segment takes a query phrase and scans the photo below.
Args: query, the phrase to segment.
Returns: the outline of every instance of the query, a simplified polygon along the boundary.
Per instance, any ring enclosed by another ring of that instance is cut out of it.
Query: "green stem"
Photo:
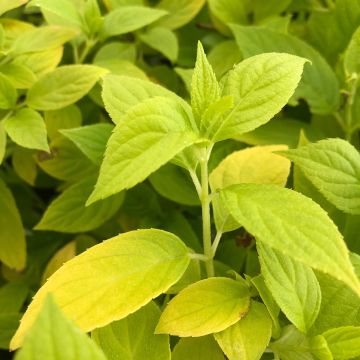
[[[201,175],[201,198],[200,196],[202,211],[203,233],[203,241],[204,255],[209,259],[205,263],[206,268],[207,276],[210,277],[214,276],[214,271],[213,256],[211,240],[211,226],[210,209],[209,186],[208,161],[209,155],[211,148],[204,148],[200,163]]]
[[[217,231],[217,233],[213,242],[212,247],[212,252],[213,256],[214,256],[216,252],[221,239],[223,233],[221,232],[223,231]]]

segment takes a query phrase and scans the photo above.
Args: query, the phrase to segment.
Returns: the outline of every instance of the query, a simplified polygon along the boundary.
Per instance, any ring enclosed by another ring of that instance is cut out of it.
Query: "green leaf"
[[[139,34],[140,39],[147,45],[163,54],[166,57],[173,62],[177,60],[179,49],[178,40],[174,32],[167,28],[163,27],[156,26],[149,29],[146,32]]]
[[[21,345],[24,335],[28,332],[48,293],[52,293],[56,302],[68,317],[75,321],[82,330],[87,332],[99,327],[103,327],[112,322],[121,319],[134,312],[165,291],[178,281],[188,266],[190,260],[187,248],[179,238],[172,234],[159,230],[152,229],[150,230],[139,230],[121,234],[89,249],[63,265],[56,273],[52,275],[44,286],[38,291],[23,318],[20,326],[12,341],[12,349],[17,348]],[[98,311],[92,311],[96,304]]]
[[[25,267],[26,261],[26,246],[24,230],[19,212],[12,194],[10,190],[0,178],[0,215],[0,260],[9,267],[17,270],[21,270]]]
[[[15,55],[37,52],[46,51],[52,48],[56,48],[63,45],[68,41],[75,37],[77,34],[73,29],[57,26],[45,26],[33,29],[25,32],[18,37],[13,44],[12,51]]]
[[[39,113],[34,110],[27,108],[18,110],[13,116],[7,118],[4,122],[4,126],[5,130],[11,139],[17,144],[26,148],[42,150],[48,152],[50,151],[49,146],[47,140],[47,136],[46,127],[44,121],[42,117]]]
[[[136,60],[136,47],[133,43],[121,42],[117,41],[115,42],[111,42],[106,44],[99,49],[95,56],[94,60],[94,64],[111,59],[116,59],[129,61],[134,63]]]
[[[163,87],[152,82],[133,78],[126,76],[111,75],[104,76],[103,87],[103,91],[102,95],[106,110],[115,124],[123,121],[123,118],[126,112],[136,105],[145,100],[156,97],[168,97],[180,102],[187,104],[179,96]]]
[[[360,53],[360,26],[354,33],[352,36],[351,40],[345,52],[344,59],[344,69],[347,75],[349,76],[354,73],[359,74],[360,72],[360,59],[359,61]]]
[[[109,140],[97,183],[94,191],[88,200],[88,204],[134,186],[145,179],[153,172],[172,159],[177,153],[198,140],[198,136],[192,127],[193,119],[189,106],[175,101],[170,98],[157,97],[143,102],[128,111],[115,128]]]
[[[326,341],[322,336],[318,336],[311,338],[302,333],[293,326],[291,325],[283,328],[282,336],[277,340],[270,344],[269,348],[282,360],[314,360],[318,359],[325,360],[334,360],[327,346]]]
[[[220,99],[220,87],[217,81],[215,74],[212,69],[205,55],[204,50],[200,41],[199,40],[197,50],[197,57],[193,74],[192,78],[191,89],[191,104],[195,118],[199,121],[209,105]]]
[[[274,185],[246,184],[232,186],[220,191],[220,195],[235,220],[260,241],[297,261],[330,275],[344,282],[360,296],[360,285],[349,258],[349,254],[341,234],[323,209],[310,199],[294,191]]]
[[[86,232],[97,228],[111,218],[117,211],[123,202],[124,194],[122,193],[115,196],[85,207],[85,203],[92,191],[95,182],[93,177],[88,177],[68,188],[51,203],[45,211],[40,221],[34,229],[41,230],[49,230],[68,233]]]
[[[303,98],[309,103],[312,112],[316,114],[328,114],[338,109],[339,103],[339,85],[335,74],[322,56],[314,49],[306,43],[299,39],[293,36],[268,29],[259,27],[246,27],[232,24],[231,28],[235,36],[238,45],[242,53],[245,58],[266,52],[276,51],[277,52],[283,52],[296,55],[307,59],[312,63],[305,66],[302,78],[293,98],[295,100]]]
[[[209,336],[200,337],[192,338],[181,338],[174,348],[172,355],[172,360],[224,360],[225,358],[221,350],[216,342],[211,335]]]
[[[181,204],[192,206],[200,205],[198,195],[195,190],[191,179],[187,173],[182,169],[172,164],[166,164],[150,176],[149,179],[152,185],[159,194],[171,200]]]
[[[223,95],[229,95],[233,96],[235,106],[225,117],[217,122],[214,122],[207,132],[211,138],[217,141],[233,137],[252,130],[266,123],[284,107],[294,92],[300,80],[304,64],[307,61],[303,58],[287,54],[273,53],[268,53],[252,57],[243,61],[229,72],[224,84]]]
[[[173,30],[179,28],[183,26],[189,22],[198,14],[205,3],[205,0],[179,0],[175,1],[171,0],[162,0],[157,4],[157,8],[167,11],[168,15],[160,19],[157,23],[157,25],[166,27]]]
[[[0,4],[0,15],[1,15],[8,11],[18,7],[26,3],[29,0],[2,0]]]
[[[279,155],[273,153],[273,151],[288,148],[283,145],[275,145],[273,146],[253,147],[231,153],[211,172],[209,179],[210,185],[213,191],[225,188],[229,186],[242,183],[274,184],[285,186],[290,170],[290,162],[284,162]],[[216,228],[221,231],[231,231],[240,227],[239,223],[233,219],[225,205],[221,201],[217,195],[213,200],[213,206]]]
[[[250,309],[246,316],[230,327],[221,332],[214,334],[216,341],[217,341],[229,360],[236,360],[240,359],[245,360],[259,360],[264,352],[271,338],[272,322],[266,307],[262,304],[255,301],[251,301]]]
[[[108,71],[104,69],[93,65],[67,65],[58,68],[52,72],[45,75],[32,86],[28,93],[26,101],[29,106],[38,110],[54,110],[62,108],[72,104],[76,102],[86,95],[99,79],[103,75]]]
[[[26,337],[22,348],[15,356],[15,360],[30,360],[34,359],[43,360],[47,360],[55,358],[59,360],[76,360],[80,359],[97,360],[106,360],[104,353],[98,347],[86,334],[80,332],[78,328],[69,320],[67,319],[50,297],[48,297],[45,302],[40,313]]]
[[[1,73],[0,74],[0,109],[10,109],[14,108],[16,103],[17,97],[17,92],[15,88],[11,82],[6,76]]]
[[[141,6],[123,6],[111,12],[105,16],[103,25],[102,30],[102,37],[107,37],[124,34],[137,30],[143,27],[152,23],[167,14],[167,11]]]
[[[243,283],[227,278],[216,277],[202,280],[187,287],[171,300],[163,312],[156,328],[156,333],[167,333],[173,335],[184,337],[191,336],[197,337],[221,331],[234,324],[248,312],[250,301],[249,289]]]
[[[320,309],[321,299],[321,293],[320,286],[311,268],[300,263],[287,256],[282,255],[279,251],[275,250],[261,242],[257,242],[257,246],[261,267],[261,271],[264,277],[265,281],[278,305],[290,321],[300,330],[305,333],[310,329],[317,317]]]
[[[171,357],[169,339],[168,335],[158,335],[154,334],[155,327],[160,317],[161,313],[155,302],[151,302],[134,313],[122,320],[114,322],[103,328],[97,329],[92,332],[92,337],[95,341],[103,350],[109,360],[113,359],[132,360],[138,359],[157,360],[170,360]]]
[[[342,211],[353,214],[360,214],[360,156],[357,150],[351,144],[344,140],[338,139],[326,139],[315,143],[311,143],[305,146],[299,148],[281,152],[281,154],[293,161],[324,197]]]
[[[3,123],[4,122],[0,121],[0,166],[5,156],[6,148],[6,134]]]
[[[63,130],[59,131],[77,146],[83,153],[86,156],[96,165],[100,165],[102,161],[105,152],[106,144],[110,136],[113,129],[113,126],[109,124],[94,124],[91,125]]]
[[[20,311],[22,306],[26,300],[29,290],[24,284],[20,283],[12,282],[14,283],[8,283],[0,288],[0,314],[13,313]]]
[[[0,349],[8,350],[9,348],[9,344],[11,339],[19,325],[20,320],[22,315],[21,313],[0,313]]]
[[[360,355],[360,327],[349,326],[343,327],[331,329],[322,334],[327,342],[330,350],[335,359],[339,359],[340,360],[354,358]]]
[[[11,82],[15,88],[20,89],[26,89],[30,88],[37,79],[34,73],[28,68],[22,65],[11,63],[1,65],[0,70]]]
[[[80,27],[82,27],[82,20],[79,12],[75,4],[70,0],[59,0],[55,1],[49,0],[32,0],[28,3],[27,7],[33,6],[37,6],[41,8],[41,10],[45,10],[50,12],[63,19],[73,25]]]

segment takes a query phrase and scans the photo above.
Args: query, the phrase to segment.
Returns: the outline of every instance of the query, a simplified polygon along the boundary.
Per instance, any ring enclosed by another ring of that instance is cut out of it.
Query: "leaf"
[[[26,3],[29,0],[2,0],[0,6],[0,15],[1,15],[8,11],[18,7]]]
[[[261,271],[264,277],[265,281],[278,305],[290,321],[301,331],[305,333],[310,329],[317,317],[320,309],[321,299],[321,293],[320,286],[311,268],[300,263],[287,256],[282,255],[279,251],[275,250],[261,242],[257,242],[257,246],[261,267]]]
[[[55,1],[49,0],[32,0],[28,3],[27,7],[33,6],[37,6],[41,8],[41,10],[45,10],[50,12],[63,19],[70,24],[76,25],[81,28],[83,25],[81,17],[79,12],[74,3],[70,0],[59,0]]]
[[[231,28],[235,36],[238,45],[242,53],[245,58],[266,52],[276,51],[296,55],[308,59],[312,64],[305,66],[302,78],[293,98],[295,100],[303,98],[308,102],[312,113],[317,114],[328,114],[338,109],[339,103],[339,85],[335,74],[322,56],[314,49],[306,43],[299,39],[293,36],[268,29],[259,27],[246,27],[232,24]]]
[[[214,191],[225,188],[229,186],[242,183],[274,184],[285,186],[290,170],[290,162],[283,162],[279,156],[272,151],[288,148],[283,145],[275,145],[273,146],[253,147],[231,153],[224,159],[220,163],[211,173],[209,179],[211,189]],[[240,225],[233,219],[232,219],[226,206],[220,201],[218,197],[214,197],[213,206],[216,228],[221,231],[229,231],[237,229]]]
[[[136,60],[136,47],[133,43],[121,42],[117,41],[115,42],[111,42],[106,44],[99,49],[94,58],[94,64],[111,59],[125,60],[134,63]]]
[[[199,281],[185,288],[169,302],[162,314],[156,329],[156,333],[167,333],[173,335],[184,337],[191,336],[198,337],[221,331],[232,325],[240,319],[247,313],[250,303],[249,289],[243,283],[227,278],[216,277]]]
[[[29,106],[38,110],[54,110],[63,108],[76,102],[86,95],[99,79],[103,75],[108,71],[104,69],[93,65],[67,65],[58,68],[44,76],[33,85],[28,92],[26,101]]]
[[[205,0],[179,0],[175,1],[169,0],[162,0],[157,4],[157,8],[165,10],[168,14],[162,18],[157,22],[157,25],[166,27],[170,29],[177,29],[183,26],[189,22],[198,14],[205,3]]]
[[[344,140],[338,139],[326,139],[315,143],[311,143],[305,146],[280,153],[292,160],[319,191],[322,195],[339,209],[345,212],[353,214],[360,214],[360,157],[358,152],[351,144]]]
[[[274,185],[246,184],[232,186],[220,191],[220,195],[223,202],[228,208],[235,220],[260,241],[285,255],[289,256],[293,259],[320,271],[324,272],[344,282],[360,296],[360,289],[359,282],[349,259],[349,254],[341,234],[323,209],[310,199],[294,191]]]
[[[201,205],[197,194],[194,188],[194,186],[188,174],[182,169],[174,165],[170,164],[167,164],[163,166],[149,177],[151,184],[159,194],[171,200],[181,204],[192,206]]]
[[[0,178],[0,215],[0,260],[9,267],[17,270],[21,270],[25,267],[26,261],[26,243],[24,230],[19,212],[12,194],[10,190]]]
[[[6,134],[3,123],[4,122],[0,121],[0,166],[5,156],[6,148]]]
[[[1,66],[0,70],[10,81],[15,88],[20,89],[26,89],[30,88],[37,79],[34,73],[29,69],[25,66],[13,63],[9,63]]]
[[[123,202],[124,194],[120,194],[87,207],[84,206],[87,199],[92,191],[95,182],[93,177],[88,177],[69,187],[51,203],[44,213],[40,221],[34,229],[41,230],[49,230],[69,233],[86,232],[97,228],[111,218],[117,211]]]
[[[141,6],[123,6],[112,11],[105,16],[103,25],[102,30],[102,37],[107,37],[124,34],[137,30],[143,27],[152,23],[167,14],[167,11]]]
[[[189,106],[185,107],[183,103],[177,102],[169,98],[158,97],[144,101],[126,113],[121,122],[117,124],[109,140],[95,189],[88,200],[88,204],[134,186],[173,158],[177,153],[198,140],[198,136],[192,127],[193,119]]]
[[[266,307],[262,304],[255,301],[251,301],[250,309],[246,316],[230,327],[219,333],[214,334],[216,340],[228,358],[230,360],[236,360],[240,359],[247,360],[259,360],[264,352],[271,338],[272,322]]]
[[[55,253],[47,264],[42,276],[41,284],[44,284],[50,276],[54,273],[66,262],[70,260],[76,256],[76,243],[75,241],[71,241],[60,249]]]
[[[221,350],[216,342],[210,334],[209,336],[200,337],[192,338],[193,337],[185,338],[181,338],[174,348],[172,355],[172,360],[224,360],[225,358]]]
[[[7,77],[0,73],[0,109],[10,109],[14,108],[16,103],[17,97],[17,93],[15,88]]]
[[[97,329],[92,332],[92,337],[95,341],[103,350],[109,360],[113,360],[121,358],[123,360],[145,359],[150,360],[170,360],[171,357],[169,339],[168,335],[158,335],[154,334],[155,327],[160,317],[161,313],[159,309],[155,303],[152,301],[134,313],[122,320],[114,322],[103,328]]]
[[[113,129],[113,126],[109,124],[94,124],[91,125],[63,130],[59,131],[77,146],[83,153],[86,156],[96,165],[100,165],[102,161],[105,152],[106,144],[110,136]]]
[[[11,349],[18,348],[21,344],[24,336],[30,328],[41,308],[47,294],[52,293],[55,301],[68,317],[75,321],[82,330],[87,332],[99,327],[103,327],[112,322],[121,319],[134,312],[165,291],[178,281],[187,268],[190,260],[187,249],[180,239],[174,235],[160,230],[150,229],[133,231],[121,234],[89,249],[63,265],[47,282],[38,292],[24,315],[20,326],[12,341]],[[98,311],[91,311],[96,303]]]
[[[11,139],[17,144],[26,148],[42,150],[48,152],[50,151],[49,146],[47,140],[47,136],[46,127],[43,119],[41,115],[37,112],[29,108],[19,109],[13,116],[7,118],[4,122],[4,126],[5,130]]]
[[[220,99],[220,88],[215,75],[205,55],[204,50],[200,41],[199,40],[197,50],[197,57],[193,74],[192,78],[191,89],[191,104],[195,118],[199,120],[210,105]]]
[[[20,311],[26,299],[29,292],[28,287],[21,283],[11,282],[13,283],[8,283],[4,285],[0,288],[0,314],[13,313]]]
[[[230,71],[226,79],[223,90],[223,95],[229,95],[233,96],[235,106],[225,117],[217,122],[214,122],[207,132],[211,138],[217,141],[233,137],[252,130],[266,123],[284,107],[294,92],[300,80],[304,64],[306,60],[302,58],[288,54],[272,53],[268,53],[255,56],[245,60],[235,67],[234,70]]]
[[[350,43],[349,43],[345,52],[344,59],[344,68],[347,75],[349,76],[354,73],[356,73],[356,74],[360,73],[360,63],[359,59],[360,53],[360,26],[354,33],[352,36]]]
[[[16,55],[24,54],[29,53],[46,51],[52,48],[56,48],[64,44],[76,36],[78,34],[72,29],[54,25],[50,26],[45,26],[41,27],[28,31],[24,32],[21,36],[17,37],[14,43],[13,42],[12,52]]]
[[[346,326],[348,327],[343,327],[331,329],[322,334],[326,340],[330,350],[335,359],[350,359],[360,356],[360,327],[350,326]]]
[[[22,314],[20,313],[0,313],[0,349],[8,350],[10,341],[15,332],[19,325],[19,322],[21,318]]]
[[[178,40],[174,32],[167,28],[163,27],[156,26],[149,29],[146,32],[139,34],[140,39],[146,44],[152,48],[160,52],[171,61],[174,62],[177,60],[179,49]]]
[[[55,357],[59,360],[75,360],[79,359],[98,360],[106,360],[105,356],[95,343],[85,334],[80,332],[78,328],[70,321],[68,320],[56,305],[51,298],[48,297],[45,302],[38,317],[36,319],[33,326],[25,338],[23,346],[20,351],[16,354],[15,360],[29,360],[33,359],[44,360],[52,359]]]
[[[145,100],[156,97],[168,97],[180,102],[185,103],[179,96],[163,87],[152,82],[133,78],[126,76],[119,76],[110,74],[104,77],[103,84],[103,91],[102,95],[106,110],[115,124],[119,123],[122,119],[126,112],[136,105]]]

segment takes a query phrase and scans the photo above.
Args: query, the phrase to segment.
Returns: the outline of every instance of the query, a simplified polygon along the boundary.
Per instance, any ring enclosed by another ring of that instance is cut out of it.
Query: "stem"
[[[203,148],[203,155],[200,162],[201,174],[201,198],[200,196],[202,211],[203,233],[203,241],[204,255],[209,259],[205,263],[206,268],[207,276],[210,277],[214,276],[214,272],[213,255],[211,241],[211,228],[210,209],[209,188],[208,159],[211,148]]]
[[[214,256],[217,250],[217,248],[219,244],[223,233],[220,231],[218,231],[213,242],[212,247],[212,252],[213,256]]]
[[[209,259],[206,255],[202,254],[194,253],[190,253],[189,255],[190,259],[195,260],[205,261],[205,262],[209,260]]]
[[[200,199],[201,197],[202,187],[200,182],[195,172],[191,169],[190,168],[189,173],[191,178],[196,189],[197,193],[199,197]]]

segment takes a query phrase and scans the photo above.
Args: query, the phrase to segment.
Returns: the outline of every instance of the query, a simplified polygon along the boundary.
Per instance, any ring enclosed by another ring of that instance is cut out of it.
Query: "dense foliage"
[[[360,0],[57,0],[0,0],[0,341],[0,358],[62,360],[261,360],[331,360],[360,359],[360,121]]]

